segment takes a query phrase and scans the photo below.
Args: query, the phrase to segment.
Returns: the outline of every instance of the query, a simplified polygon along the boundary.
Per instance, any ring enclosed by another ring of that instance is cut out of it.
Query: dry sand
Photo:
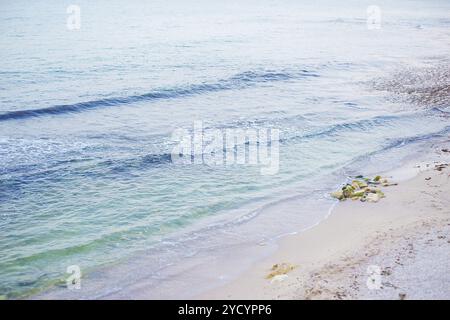
[[[205,299],[439,299],[450,299],[450,166],[439,171],[435,169],[436,163],[431,162],[422,166],[418,175],[408,181],[400,181],[399,185],[382,188],[387,196],[376,203],[347,200],[338,204],[328,219],[313,228],[299,234],[283,238],[276,253],[255,265],[229,284],[205,293],[196,298]],[[266,280],[272,266],[281,263],[287,263],[296,267],[284,276]],[[441,151],[439,160],[449,164],[450,153]]]

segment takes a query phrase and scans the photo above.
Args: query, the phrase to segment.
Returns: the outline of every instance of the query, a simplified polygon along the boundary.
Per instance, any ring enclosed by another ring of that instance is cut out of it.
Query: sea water
[[[407,156],[420,151],[420,142],[449,135],[448,101],[413,103],[407,98],[427,70],[448,70],[450,2],[446,1],[372,1],[221,1],[217,0],[125,1],[17,1],[1,2],[0,8],[0,294],[15,298],[49,289],[57,297],[108,298],[185,297],[204,282],[225,281],[252,263],[254,247],[267,245],[278,236],[310,227],[325,218],[334,201],[327,195],[351,173],[367,174],[396,165]],[[199,122],[205,131],[248,130],[278,130],[278,168],[273,174],[263,175],[259,165],[210,165],[172,161],[173,133],[180,129],[191,132]],[[83,274],[82,289],[75,291],[65,289],[68,266],[78,266]],[[432,83],[438,86],[449,79],[444,76]]]

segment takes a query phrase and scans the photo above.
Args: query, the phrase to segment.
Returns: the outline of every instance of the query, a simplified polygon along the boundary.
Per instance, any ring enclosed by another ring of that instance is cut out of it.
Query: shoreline
[[[345,269],[345,261],[339,261],[344,254],[346,261],[352,261],[352,269],[359,265],[355,261],[363,250],[374,251],[370,248],[364,249],[370,237],[361,236],[362,231],[377,235],[390,233],[390,230],[382,230],[389,215],[375,213],[383,206],[396,200],[394,195],[424,174],[433,173],[431,164],[436,160],[450,162],[450,153],[441,153],[442,159],[438,159],[428,151],[403,160],[400,165],[381,175],[385,177],[394,176],[393,182],[399,182],[398,186],[383,188],[387,197],[376,203],[365,203],[350,200],[332,203],[323,219],[307,228],[290,232],[262,242],[253,243],[247,247],[230,247],[229,254],[237,249],[244,258],[238,261],[234,259],[227,261],[211,260],[207,262],[202,260],[191,262],[191,268],[178,269],[170,282],[156,287],[151,285],[147,280],[128,286],[126,291],[112,292],[103,297],[95,297],[94,299],[128,298],[141,299],[279,299],[330,299],[355,298],[354,294],[342,293],[338,290],[325,296],[316,292],[328,290],[317,289],[317,282],[330,281],[329,275],[332,269],[328,265],[341,265],[340,269]],[[47,290],[24,298],[26,299],[50,299],[54,298],[71,299],[90,299],[89,292],[95,289],[95,283],[90,283],[83,287],[82,292],[70,292],[59,288]],[[269,280],[265,278],[273,264],[289,263],[296,267],[286,277]],[[434,150],[450,146],[450,141],[428,142],[426,146]],[[415,222],[418,217],[414,215],[411,221],[396,221],[396,226],[407,228],[409,222]],[[357,277],[366,279],[367,266],[359,270]],[[133,271],[145,266],[145,261],[133,266]],[[299,293],[300,288],[309,288],[310,293]],[[193,284],[192,280],[198,281],[194,287],[186,288],[187,284]],[[183,288],[183,294],[176,293],[172,290]],[[352,239],[357,239],[359,245],[352,245]],[[361,229],[356,235],[352,227]],[[178,283],[177,287],[169,285],[174,281]],[[398,218],[409,216],[403,212]],[[416,167],[417,162],[423,164],[421,168]],[[284,206],[277,206],[277,210],[283,210]],[[346,274],[333,272],[333,276]],[[410,229],[416,230],[416,226],[411,225]],[[415,232],[409,232],[412,238]],[[339,286],[345,282],[339,280]],[[369,226],[374,221],[375,227]],[[210,270],[218,268],[219,272]],[[122,270],[114,268],[110,271]],[[299,248],[304,254],[299,254]],[[329,256],[323,255],[329,251]],[[408,233],[404,231],[400,236]]]
[[[229,283],[198,295],[195,299],[400,299],[450,299],[450,276],[447,271],[450,267],[450,202],[446,197],[450,191],[450,168],[446,167],[439,171],[435,169],[436,163],[450,163],[450,152],[441,152],[434,162],[429,159],[418,168],[410,163],[392,172],[394,180],[400,183],[396,186],[392,186],[382,189],[387,196],[375,204],[349,200],[337,204],[327,218],[317,225],[307,230],[280,239],[275,253],[257,263]],[[266,278],[271,271],[271,266],[284,264],[294,269],[271,279]],[[436,145],[436,151],[449,147],[447,142]],[[376,289],[366,283],[369,278],[377,283]]]

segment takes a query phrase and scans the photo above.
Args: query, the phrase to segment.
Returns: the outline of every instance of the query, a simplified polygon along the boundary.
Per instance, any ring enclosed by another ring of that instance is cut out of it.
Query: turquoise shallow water
[[[344,5],[324,0],[314,4],[290,0],[281,5],[273,1],[236,2],[200,1],[190,4],[180,1],[129,1],[125,7],[120,1],[79,2],[82,20],[80,30],[66,29],[67,5],[53,0],[31,4],[24,1],[1,4],[0,23],[1,63],[0,74],[0,294],[16,297],[41,289],[65,277],[67,265],[78,265],[89,274],[111,265],[129,265],[137,256],[144,257],[134,264],[147,271],[134,278],[125,277],[131,270],[120,266],[120,273],[107,272],[107,281],[98,276],[94,287],[84,297],[102,297],[142,278],[154,276],[164,266],[189,264],[189,258],[218,248],[252,242],[308,227],[322,218],[332,201],[325,196],[330,187],[323,180],[339,183],[350,163],[359,163],[370,156],[393,150],[392,165],[405,153],[396,149],[435,137],[448,135],[449,123],[445,104],[413,104],[374,85],[390,78],[394,70],[407,70],[407,78],[414,78],[424,72],[423,64],[441,65],[448,54],[449,3],[442,1],[419,1],[379,2],[382,15],[381,29],[368,30],[366,10],[372,2],[350,1]],[[246,165],[214,166],[179,164],[171,162],[172,134],[178,128],[192,130],[194,122],[201,120],[206,131],[233,129],[279,129],[279,171],[274,175],[262,176],[259,167]],[[274,214],[267,207],[284,199],[292,199],[288,209]]]

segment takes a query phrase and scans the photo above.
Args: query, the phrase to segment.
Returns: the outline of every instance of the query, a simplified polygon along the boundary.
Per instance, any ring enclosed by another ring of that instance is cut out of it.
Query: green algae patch
[[[359,200],[363,202],[377,202],[381,199],[385,197],[384,192],[378,187],[382,186],[385,187],[397,185],[397,183],[390,183],[389,180],[378,175],[371,179],[360,175],[355,177],[353,181],[344,185],[341,189],[331,193],[331,196],[341,201],[345,201],[347,199],[355,200]]]

